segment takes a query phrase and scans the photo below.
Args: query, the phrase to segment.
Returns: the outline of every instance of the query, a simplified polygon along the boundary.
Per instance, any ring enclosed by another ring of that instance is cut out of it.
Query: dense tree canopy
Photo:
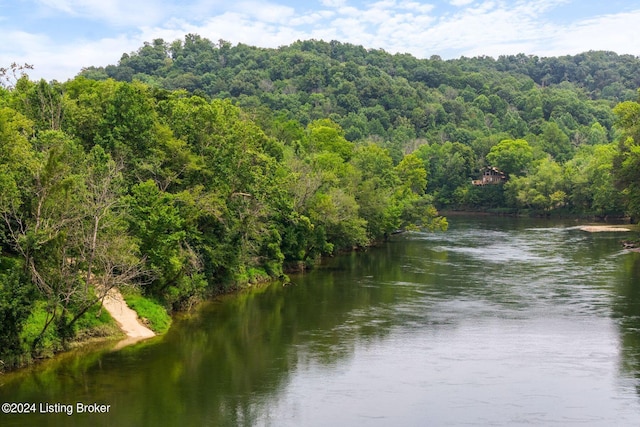
[[[88,68],[81,74],[93,79],[139,80],[155,88],[184,89],[208,98],[226,98],[250,112],[267,134],[291,146],[316,151],[331,143],[345,160],[351,150],[346,142],[373,143],[387,150],[395,165],[406,155],[426,145],[419,154],[429,175],[427,185],[439,207],[495,207],[496,199],[471,187],[471,181],[478,178],[486,166],[497,166],[509,174],[535,173],[531,163],[548,155],[563,168],[586,145],[610,144],[616,137],[615,118],[612,109],[618,102],[633,102],[639,82],[640,59],[608,52],[587,52],[579,55],[550,58],[523,55],[465,58],[444,61],[438,57],[423,59],[337,42],[301,41],[276,49],[258,48],[224,41],[212,42],[195,34],[170,43],[158,39],[122,57],[118,64],[102,68]],[[532,151],[518,159],[495,147],[503,141],[526,142]],[[582,204],[578,207],[569,196],[562,209],[598,211]],[[342,141],[334,138],[336,130],[325,125],[328,118],[339,128]],[[303,148],[301,133],[309,125],[311,134]],[[620,213],[619,208],[612,208],[611,213]]]
[[[487,155],[487,161],[504,172],[509,175],[521,175],[526,173],[533,159],[533,150],[527,141],[522,139],[515,140],[504,140],[492,147]]]
[[[282,139],[269,135],[244,111],[227,100],[209,100],[183,91],[160,91],[140,82],[91,81],[81,76],[63,84],[30,81],[23,76],[12,89],[0,92],[0,210],[1,264],[8,269],[0,274],[0,306],[2,355],[8,365],[26,351],[37,355],[52,336],[64,342],[75,335],[78,323],[112,287],[140,286],[145,294],[162,302],[169,310],[188,306],[207,295],[262,280],[281,278],[286,270],[312,267],[322,256],[367,245],[398,230],[412,227],[447,228],[425,193],[427,173],[422,162],[408,154],[395,166],[388,149],[372,144],[356,144],[346,139],[342,127],[328,117],[306,123],[273,120],[273,130],[282,125]],[[25,102],[34,93],[55,94]],[[55,115],[41,112],[54,104]],[[29,324],[29,332],[21,331],[24,324]]]
[[[614,165],[613,169],[618,187],[622,192],[623,197],[627,212],[636,219],[640,217],[640,90],[639,90],[638,102],[628,101],[619,104],[614,110],[616,116],[618,125],[621,130],[617,155],[614,160]]]

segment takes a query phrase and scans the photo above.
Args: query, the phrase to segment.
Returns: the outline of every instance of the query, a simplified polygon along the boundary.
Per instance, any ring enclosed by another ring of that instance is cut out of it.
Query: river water
[[[0,426],[449,426],[465,425],[640,426],[640,254],[621,249],[621,233],[585,233],[570,223],[518,219],[453,217],[447,233],[412,233],[394,237],[388,244],[365,252],[336,257],[317,270],[292,277],[293,283],[285,287],[277,284],[206,303],[194,314],[178,318],[167,335],[113,352],[105,345],[73,352],[29,370],[0,376],[0,402],[35,404],[35,414],[0,414]],[[110,405],[105,413],[78,413],[77,403]]]

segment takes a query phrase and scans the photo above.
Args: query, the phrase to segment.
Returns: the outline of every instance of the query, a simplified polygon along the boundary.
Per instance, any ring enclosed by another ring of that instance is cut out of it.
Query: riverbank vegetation
[[[171,324],[171,318],[164,306],[148,297],[143,296],[138,290],[133,290],[129,289],[127,293],[123,295],[126,304],[137,313],[142,322],[157,334],[162,334],[168,331]]]
[[[298,138],[281,140],[265,133],[249,114],[227,100],[211,100],[182,91],[165,91],[137,82],[96,81],[81,77],[62,83],[31,82],[25,75],[0,92],[0,204],[3,265],[8,265],[2,284],[2,356],[5,366],[19,363],[25,355],[39,357],[76,337],[80,324],[112,287],[138,286],[144,296],[160,301],[168,311],[185,308],[206,296],[247,284],[283,276],[286,270],[311,267],[320,257],[365,246],[400,229],[412,227],[446,228],[446,221],[438,215],[426,191],[426,171],[422,162],[413,154],[394,161],[386,150],[372,143],[356,144],[347,140],[341,127],[330,119],[319,119],[295,128]],[[37,308],[37,320],[29,316]]]
[[[422,59],[336,42],[304,41],[277,49],[263,49],[190,35],[171,44],[158,39],[123,57],[117,65],[87,68],[69,82],[31,81],[19,65],[1,70],[0,103],[0,359],[8,368],[66,345],[94,326],[101,298],[112,288],[136,288],[130,295],[156,302],[169,311],[188,308],[206,296],[285,275],[287,271],[312,267],[321,257],[369,245],[399,230],[420,227],[446,229],[446,220],[438,215],[437,208],[607,216],[640,215],[638,169],[640,59],[606,52],[591,52],[571,57],[543,58],[521,55],[496,58]],[[508,179],[496,185],[472,185],[488,167],[500,168]],[[149,308],[148,320],[156,323],[157,308],[138,299],[136,304]]]

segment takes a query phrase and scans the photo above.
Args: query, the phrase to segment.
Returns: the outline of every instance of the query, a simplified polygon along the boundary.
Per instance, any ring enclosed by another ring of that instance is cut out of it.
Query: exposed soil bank
[[[112,287],[108,292],[103,301],[103,306],[118,324],[123,332],[126,334],[127,338],[119,342],[115,348],[118,349],[141,340],[155,336],[155,333],[141,323],[136,312],[127,305],[122,295],[118,289]]]

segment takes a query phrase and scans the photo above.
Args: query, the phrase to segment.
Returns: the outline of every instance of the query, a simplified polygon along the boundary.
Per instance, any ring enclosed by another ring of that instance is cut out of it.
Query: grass
[[[46,308],[46,303],[43,301],[37,301],[34,305],[31,313],[27,319],[20,334],[21,341],[23,344],[23,350],[26,355],[30,353],[32,344],[41,332],[48,318]],[[40,341],[37,350],[37,357],[51,357],[57,351],[62,350],[62,343],[55,331],[55,325],[50,325]]]
[[[116,335],[120,332],[115,322],[106,310],[100,310],[100,306],[97,304],[92,307],[78,320],[74,326],[76,333],[71,342],[79,342],[94,338],[102,338]],[[31,350],[31,345],[41,332],[47,320],[46,301],[37,301],[34,305],[33,310],[25,322],[20,335],[21,341],[23,344],[23,350],[27,355]],[[56,331],[56,324],[52,323],[42,337],[36,349],[36,357],[51,357],[55,353],[64,349],[62,340]]]
[[[129,307],[136,311],[138,315],[155,333],[162,334],[168,330],[171,324],[171,318],[164,307],[162,305],[151,299],[143,296],[137,293],[128,292],[123,294],[125,300]]]
[[[245,285],[252,285],[267,282],[273,279],[265,270],[258,268],[246,268],[242,267],[239,272],[235,274],[234,280],[237,286],[241,287]]]
[[[106,309],[101,308],[100,304],[96,304],[89,309],[76,323],[76,333],[75,341],[81,341],[92,338],[98,338],[114,336],[119,334],[120,332],[119,328],[116,323]]]

